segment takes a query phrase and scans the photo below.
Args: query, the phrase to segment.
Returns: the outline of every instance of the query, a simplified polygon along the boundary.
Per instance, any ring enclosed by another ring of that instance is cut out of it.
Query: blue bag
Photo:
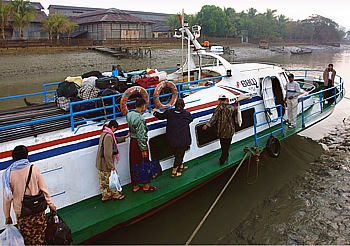
[[[133,165],[134,169],[135,181],[138,183],[148,183],[153,179],[162,175],[162,169],[159,160],[155,160],[151,161],[147,158],[143,158],[141,164],[139,164]]]

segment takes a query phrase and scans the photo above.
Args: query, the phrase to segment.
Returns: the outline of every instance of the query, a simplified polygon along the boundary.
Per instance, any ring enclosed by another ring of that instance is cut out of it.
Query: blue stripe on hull
[[[47,150],[34,154],[30,154],[29,159],[32,163],[33,162],[50,158],[63,154],[66,154],[78,150],[82,150],[82,149],[94,146],[98,144],[99,137],[68,145]],[[208,115],[208,116],[214,112],[215,108],[211,108],[213,109],[208,109],[200,112],[194,113],[192,115],[194,119],[202,117]],[[165,127],[166,125],[166,121],[162,121],[152,124],[148,125],[148,130],[150,131]],[[242,101],[241,105],[247,104],[261,100],[261,97],[253,97],[253,98]],[[6,169],[12,162],[12,160],[0,162],[0,170]],[[115,134],[118,136],[123,136],[126,134],[127,130]]]

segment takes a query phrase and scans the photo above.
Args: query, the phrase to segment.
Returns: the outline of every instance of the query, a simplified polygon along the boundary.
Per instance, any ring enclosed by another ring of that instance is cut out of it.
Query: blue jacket
[[[189,112],[184,109],[174,108],[176,109],[170,109],[165,111],[164,113],[154,112],[154,116],[161,120],[167,119],[166,134],[168,142],[171,147],[188,147],[191,143],[191,137],[189,125],[193,120],[192,116]]]

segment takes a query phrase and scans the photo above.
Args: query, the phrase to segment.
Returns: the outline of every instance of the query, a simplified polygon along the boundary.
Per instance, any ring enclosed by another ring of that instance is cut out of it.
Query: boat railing
[[[334,86],[330,88],[324,89],[314,92],[310,93],[306,95],[301,95],[301,101],[302,127],[305,127],[307,120],[313,117],[322,113],[325,109],[325,102],[331,100],[337,105],[337,98],[342,98],[345,94],[344,86],[344,82],[341,76],[336,75],[336,80]],[[288,70],[288,72],[294,73],[295,79],[304,79],[304,81],[321,83],[323,80],[323,70]],[[317,105],[320,108],[317,110],[314,109],[312,113],[306,115],[306,110]],[[310,104],[305,105],[305,102],[309,97],[318,98],[318,100],[315,100]],[[325,92],[332,91],[332,95],[328,97],[324,97]]]
[[[278,116],[273,118],[270,116],[266,109],[264,110],[258,111],[253,114],[254,126],[254,132],[255,146],[258,147],[259,145],[259,140],[267,137],[272,134],[277,132],[281,132],[282,136],[284,136],[283,113],[282,115],[282,105],[279,104],[268,109],[271,111],[272,110],[278,110]],[[269,133],[263,134],[258,136],[258,128],[262,127],[268,125],[268,127],[270,131]],[[262,115],[260,114],[265,114],[267,120],[262,122],[263,123],[258,123],[258,115]],[[275,128],[271,129],[270,123],[275,122],[277,122],[280,121],[280,127]]]
[[[115,119],[119,118],[124,117],[119,109],[121,104],[116,102],[120,99],[123,94],[113,94],[115,95],[105,96],[101,98],[95,98],[87,100],[72,102],[70,105],[70,109],[69,113],[71,124],[71,131],[77,132],[75,128],[80,129],[82,127],[87,126],[93,124],[98,124],[103,120],[107,121],[107,119]],[[187,82],[177,83],[175,84],[177,88],[179,98],[186,96],[186,94],[209,88],[215,86],[215,79],[220,79],[226,76],[219,76],[215,77],[208,78]],[[105,105],[101,107],[97,107],[92,109],[74,112],[74,106],[77,105],[83,104],[87,102],[96,101],[94,102],[100,101],[102,102],[111,98],[112,104],[110,105]],[[149,99],[148,110],[150,113],[155,106],[153,102],[153,95],[155,88],[148,88],[146,89]],[[76,120],[76,116],[95,112],[103,110],[103,115],[98,116],[94,117],[84,117],[84,119]],[[159,96],[160,100],[167,98],[168,100],[163,100],[163,104],[167,104],[172,93],[165,93],[160,95]],[[189,85],[196,85],[200,82],[207,82],[205,81],[211,82],[206,85],[191,88]],[[134,104],[136,100],[129,100],[127,103],[129,106]],[[90,121],[97,121],[97,123],[87,123]],[[130,111],[134,108],[128,107]]]
[[[20,122],[12,124],[0,125],[0,131],[10,129],[17,127],[32,125],[49,121],[53,121],[63,119],[69,119],[71,130],[76,133],[80,128],[94,124],[99,124],[103,121],[124,117],[120,110],[120,99],[123,94],[116,94],[107,96],[72,102],[70,102],[69,111],[64,113],[62,110],[62,115],[49,116],[39,119],[32,119],[28,121]],[[187,82],[175,83],[178,90],[178,97],[184,97],[194,92],[215,86],[216,80],[225,77],[226,76],[221,76],[206,78]],[[56,90],[51,89],[52,86],[56,86],[61,82],[51,82],[43,85],[43,92],[25,94],[0,98],[0,100],[7,100],[42,95],[44,103],[55,101],[55,94]],[[155,88],[147,88],[146,90],[150,99],[148,107],[150,113],[155,106],[153,100],[153,95]],[[95,102],[95,108],[80,110],[74,110],[85,103],[89,103],[90,102]],[[162,94],[159,97],[163,104],[167,104],[172,94],[171,92]],[[134,100],[130,99],[127,103],[129,109],[132,110],[135,103],[136,97]],[[198,86],[199,82],[209,82],[204,85]],[[109,100],[111,102],[110,106],[104,103]],[[97,107],[99,101],[101,106]],[[89,114],[89,118],[85,116]]]

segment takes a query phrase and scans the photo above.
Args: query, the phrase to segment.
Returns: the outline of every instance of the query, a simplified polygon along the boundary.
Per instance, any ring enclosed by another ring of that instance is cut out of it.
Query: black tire
[[[281,144],[278,138],[274,137],[275,136],[271,135],[268,140],[267,143],[266,148],[269,156],[275,158],[277,158],[280,154],[281,148]]]

